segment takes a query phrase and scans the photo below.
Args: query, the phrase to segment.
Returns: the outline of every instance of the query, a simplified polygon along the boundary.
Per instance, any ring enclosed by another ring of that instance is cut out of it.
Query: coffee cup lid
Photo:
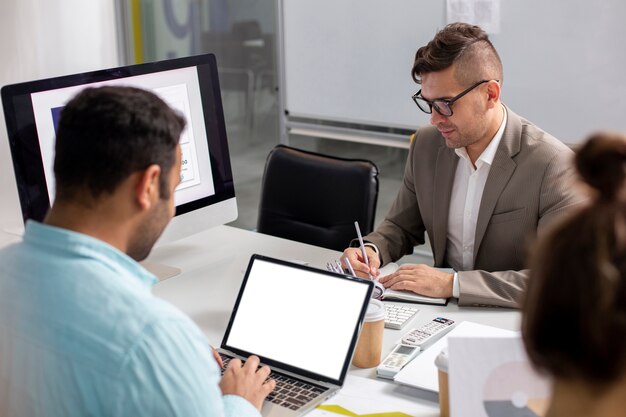
[[[374,299],[370,299],[368,307],[365,316],[365,321],[370,322],[377,321],[385,319],[386,315],[386,311],[384,305],[381,301]]]
[[[440,352],[435,359],[435,364],[439,370],[446,372],[448,372],[449,363],[447,346],[446,348],[445,346]]]

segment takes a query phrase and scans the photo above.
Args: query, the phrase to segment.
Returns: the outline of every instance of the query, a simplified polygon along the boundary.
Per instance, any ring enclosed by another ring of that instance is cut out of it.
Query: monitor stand
[[[178,275],[183,271],[179,268],[155,262],[145,260],[140,262],[143,267],[151,273],[156,276],[159,281],[160,282]]]

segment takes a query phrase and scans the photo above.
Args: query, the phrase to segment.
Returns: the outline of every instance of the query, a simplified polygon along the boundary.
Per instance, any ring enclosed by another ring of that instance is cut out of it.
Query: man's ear
[[[501,88],[499,82],[494,81],[490,81],[487,85],[488,104],[490,108],[494,107],[499,101],[500,100]]]
[[[142,171],[137,172],[138,178],[135,189],[135,193],[137,202],[142,209],[145,210],[149,209],[156,200],[160,198],[159,180],[161,173],[160,165],[152,164]]]

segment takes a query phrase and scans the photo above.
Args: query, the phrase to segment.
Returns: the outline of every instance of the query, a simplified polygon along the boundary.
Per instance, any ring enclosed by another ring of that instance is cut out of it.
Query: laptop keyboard
[[[328,388],[306,382],[279,372],[272,371],[268,378],[276,380],[276,387],[268,396],[265,400],[292,410],[297,410],[324,392],[328,390]],[[232,358],[220,352],[220,354],[225,368]],[[223,375],[224,369],[221,370]]]

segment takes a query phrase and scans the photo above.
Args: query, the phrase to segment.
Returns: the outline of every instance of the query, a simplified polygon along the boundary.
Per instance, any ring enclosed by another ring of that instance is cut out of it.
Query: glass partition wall
[[[230,225],[252,230],[256,227],[261,181],[267,153],[280,141],[279,126],[279,80],[277,76],[277,23],[276,0],[116,0],[120,32],[120,49],[123,53],[123,64],[140,63],[211,52],[216,55],[220,80],[239,214],[239,218]],[[407,151],[401,149],[306,137],[291,136],[289,140],[291,146],[348,158],[365,158],[374,161],[380,169],[380,189],[376,225],[380,222],[391,203],[400,184]]]

